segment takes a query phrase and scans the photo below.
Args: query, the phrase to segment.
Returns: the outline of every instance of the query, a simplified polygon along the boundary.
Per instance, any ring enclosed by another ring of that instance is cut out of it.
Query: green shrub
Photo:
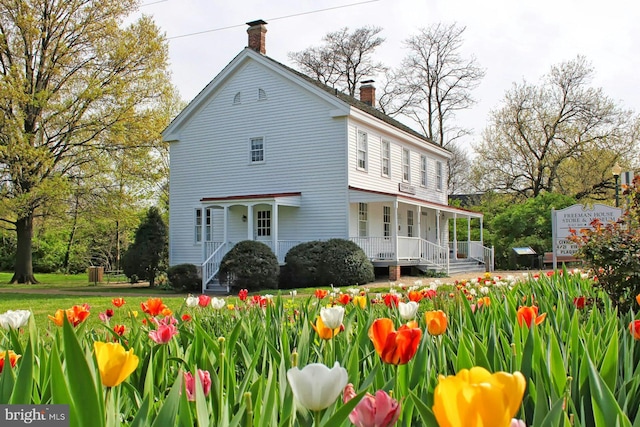
[[[299,244],[290,249],[285,258],[285,266],[282,268],[280,278],[280,288],[286,289],[291,288],[303,288],[315,286],[320,282],[319,271],[323,255],[324,242],[318,241],[312,241]]]
[[[170,286],[177,291],[181,291],[200,292],[202,288],[202,281],[199,275],[197,266],[193,264],[180,264],[169,267],[167,271],[167,276]]]
[[[339,286],[353,286],[365,284],[375,280],[373,265],[364,252],[357,244],[349,240],[341,239],[331,239],[323,243],[322,258],[321,263],[319,268],[320,272],[320,286],[326,286],[330,285]]]
[[[244,288],[250,290],[257,290],[265,288],[273,289],[277,288],[279,275],[279,264],[276,256],[266,244],[256,241],[246,240],[238,243],[222,258],[219,275],[221,283],[227,283],[236,288]]]
[[[575,230],[570,238],[580,246],[576,255],[584,260],[587,265],[592,268],[598,279],[594,285],[608,294],[619,313],[623,314],[637,307],[635,298],[640,292],[640,174],[634,178],[632,185],[625,190],[627,208],[616,223],[603,224],[597,219],[592,222],[593,229]]]

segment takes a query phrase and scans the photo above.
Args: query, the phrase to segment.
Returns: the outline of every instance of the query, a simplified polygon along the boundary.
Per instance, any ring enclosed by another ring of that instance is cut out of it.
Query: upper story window
[[[427,185],[427,158],[425,155],[421,155],[421,163],[420,161],[421,168],[420,173],[421,181],[421,185],[426,187]]]
[[[357,131],[357,168],[359,169],[366,170],[367,168],[368,137],[367,133],[362,131]]]
[[[382,176],[389,177],[390,175],[390,142],[388,141],[382,140],[381,149],[381,170]]]
[[[410,153],[409,149],[403,148],[402,153],[402,165],[403,177],[403,181],[408,182],[410,182]]]
[[[257,212],[257,236],[271,236],[271,210],[262,210]]]
[[[358,203],[358,237],[368,237],[368,205],[365,203]]]
[[[237,92],[234,97],[233,102],[234,106],[236,104],[240,104],[241,102],[241,92]]]
[[[443,187],[443,167],[442,162],[438,161],[436,163],[436,188],[438,191],[442,191]]]
[[[265,156],[264,137],[259,137],[255,138],[250,138],[250,159],[251,163],[255,163],[264,162]]]
[[[264,90],[260,88],[259,90],[258,88],[258,101],[266,100],[267,99],[267,95],[265,91]]]

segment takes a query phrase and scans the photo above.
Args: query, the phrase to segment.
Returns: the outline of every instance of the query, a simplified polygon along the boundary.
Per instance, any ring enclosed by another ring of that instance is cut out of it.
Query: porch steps
[[[486,268],[485,264],[481,263],[476,260],[458,260],[449,263],[449,271],[448,273],[450,276],[464,273],[481,272],[485,272]]]

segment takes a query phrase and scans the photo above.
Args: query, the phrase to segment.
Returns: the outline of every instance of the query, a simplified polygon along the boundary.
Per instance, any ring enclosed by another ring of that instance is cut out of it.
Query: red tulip
[[[198,296],[198,305],[201,307],[206,307],[210,304],[211,300],[211,297],[207,295],[203,294],[202,294]]]
[[[16,353],[11,350],[8,350],[0,352],[0,373],[2,373],[4,367],[5,359],[8,352],[9,363],[12,368],[14,368],[15,367],[18,360],[21,356],[16,354]]]
[[[640,340],[640,318],[639,320],[635,320],[629,323],[629,330],[631,334],[636,340]]]
[[[248,290],[246,289],[241,289],[238,294],[238,296],[241,301],[245,301],[247,299],[248,295]]]
[[[573,299],[573,303],[576,308],[582,310],[580,309],[584,309],[586,305],[586,298],[583,296],[579,296],[581,297],[576,297]]]
[[[322,299],[326,297],[328,295],[328,291],[326,290],[320,289],[316,289],[315,291],[315,295],[318,299]]]
[[[369,331],[369,336],[373,343],[377,353],[385,363],[400,365],[408,363],[414,356],[419,345],[422,335],[422,330],[414,326],[415,322],[411,325],[402,325],[396,332],[392,320],[388,318],[382,318],[374,321]]]
[[[384,294],[383,298],[385,305],[390,308],[394,308],[398,306],[399,301],[399,297],[395,294],[388,293],[390,294]]]

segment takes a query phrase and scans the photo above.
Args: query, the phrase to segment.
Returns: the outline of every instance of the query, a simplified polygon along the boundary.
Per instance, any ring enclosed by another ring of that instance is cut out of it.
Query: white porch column
[[[229,207],[225,205],[223,211],[223,243],[226,243],[228,240],[228,213]]]
[[[437,236],[437,240],[438,246],[441,246],[441,228],[440,217],[441,213],[440,210],[436,210],[436,222]]]
[[[458,249],[457,244],[457,213],[454,212],[453,223],[453,255],[455,261],[457,258]]]
[[[398,202],[396,198],[393,203],[393,210],[394,224],[392,236],[393,236],[394,254],[394,260],[397,261],[399,256],[398,253],[398,229],[399,225],[398,218]]]
[[[481,217],[479,218],[480,226],[480,242],[484,247],[483,238],[483,217]]]
[[[467,217],[468,223],[467,232],[468,236],[467,238],[468,244],[470,247],[471,239],[471,221],[472,219],[470,215],[468,216]]]
[[[247,240],[253,240],[254,238],[254,233],[253,226],[254,222],[253,217],[253,205],[249,204],[247,206]]]
[[[278,205],[276,200],[272,204],[272,218],[271,225],[273,244],[273,249],[274,253],[279,260],[280,258],[278,243]]]

